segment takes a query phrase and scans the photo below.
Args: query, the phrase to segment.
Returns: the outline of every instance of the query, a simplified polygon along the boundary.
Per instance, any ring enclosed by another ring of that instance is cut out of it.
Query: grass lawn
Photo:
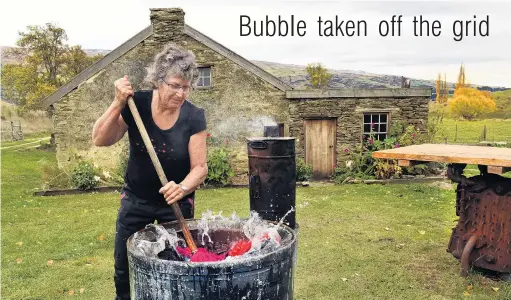
[[[447,138],[447,143],[452,144],[478,144],[482,139],[484,128],[486,125],[486,141],[499,142],[506,142],[511,145],[511,119],[490,119],[471,121],[462,121],[448,118],[444,118],[442,123],[439,124],[439,130],[435,138],[435,142],[441,143],[445,143],[445,139]]]
[[[452,227],[456,224],[455,207],[455,194],[452,187],[445,189],[424,184],[317,186],[297,189],[297,219],[300,226],[298,258],[295,282],[295,299],[511,299],[511,284],[495,282],[476,274],[464,278],[459,276],[460,263],[446,251]],[[32,149],[16,152],[10,149],[2,150],[2,208],[1,223],[2,299],[66,299],[70,297],[85,299],[114,299],[113,273],[113,251],[116,215],[119,205],[119,195],[115,193],[50,197],[34,197],[31,192],[41,184],[38,162],[43,158],[54,160],[54,153]],[[249,208],[248,189],[213,189],[198,191],[196,217],[207,209],[229,216],[234,210],[246,218]]]

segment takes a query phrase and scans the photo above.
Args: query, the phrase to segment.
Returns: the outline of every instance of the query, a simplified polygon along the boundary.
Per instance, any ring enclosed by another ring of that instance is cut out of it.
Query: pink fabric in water
[[[220,261],[225,259],[226,255],[226,252],[225,254],[221,254],[219,255],[208,251],[204,248],[198,248],[196,252],[192,255],[192,254],[189,248],[177,247],[176,246],[176,251],[181,255],[190,258],[191,263],[192,262],[205,262]]]

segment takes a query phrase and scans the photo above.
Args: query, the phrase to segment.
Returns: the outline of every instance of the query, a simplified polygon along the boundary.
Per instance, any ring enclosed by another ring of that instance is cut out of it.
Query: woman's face
[[[181,106],[186,98],[189,94],[191,88],[190,86],[190,82],[186,80],[179,76],[174,76],[170,77],[167,77],[160,86],[158,90],[160,97],[160,105],[170,109],[175,109]]]

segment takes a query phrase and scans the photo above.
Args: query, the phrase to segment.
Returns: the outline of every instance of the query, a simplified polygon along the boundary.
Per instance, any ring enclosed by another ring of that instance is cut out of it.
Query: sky
[[[20,0],[16,1],[2,1],[0,13],[0,46],[15,46],[19,31],[25,31],[27,25],[42,25],[50,21],[66,30],[70,45],[80,44],[85,49],[114,49],[150,24],[149,8],[180,7],[185,11],[185,22],[214,40],[247,59],[299,65],[318,62],[331,69],[354,70],[424,79],[436,79],[439,73],[446,74],[448,82],[455,82],[461,63],[465,66],[466,76],[470,83],[482,85],[511,87],[511,1],[468,1],[464,0],[440,1],[314,1],[310,0],[278,1],[235,1],[219,0],[215,1],[107,0],[70,1],[54,0]],[[300,20],[305,26],[305,36],[291,36],[290,30],[285,36],[255,36],[254,31],[260,32],[264,27],[266,17],[278,24],[279,17],[290,24],[292,15],[296,25]],[[346,25],[348,21],[365,21],[367,35],[353,36],[340,36],[326,36],[320,33],[318,18],[323,21],[321,25],[324,31],[327,20],[332,21],[335,33],[335,17]],[[418,36],[418,27],[414,30],[413,16],[431,22],[438,21],[441,27],[439,36],[426,35],[427,25],[423,24],[423,36]],[[391,25],[392,16],[396,21],[401,14],[400,36],[396,35],[398,22],[394,22],[394,35],[380,36],[379,26]],[[246,36],[249,26],[240,26],[248,19],[242,15],[250,17],[250,34]],[[461,27],[464,34],[460,41],[456,41],[461,32]]]

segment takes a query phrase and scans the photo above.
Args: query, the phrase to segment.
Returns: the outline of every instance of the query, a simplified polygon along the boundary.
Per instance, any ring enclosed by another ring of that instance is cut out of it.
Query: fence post
[[[458,126],[456,123],[455,132],[455,136],[454,140],[456,143],[457,140]]]
[[[11,119],[10,124],[11,122],[11,141],[14,141],[15,140],[14,129],[14,123]]]
[[[483,140],[486,141],[487,139],[487,129],[486,125],[484,125],[483,134]]]

